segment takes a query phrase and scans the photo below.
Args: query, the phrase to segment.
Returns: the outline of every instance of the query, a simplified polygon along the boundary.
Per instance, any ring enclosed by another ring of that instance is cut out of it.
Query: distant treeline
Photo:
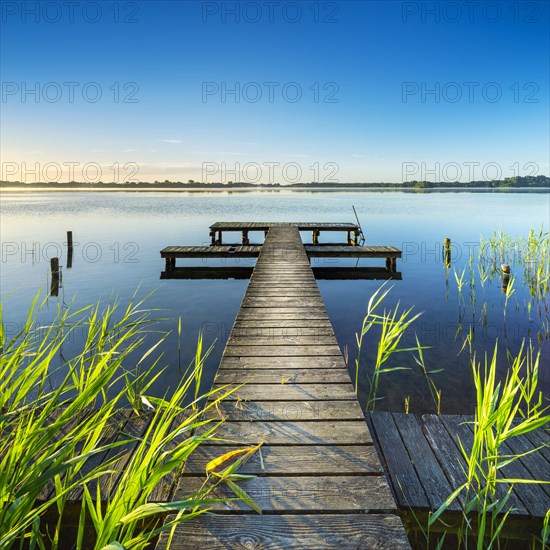
[[[174,182],[167,180],[163,181],[122,183],[108,182],[42,182],[28,183],[16,181],[0,181],[0,187],[54,188],[59,189],[150,189],[158,188],[169,189],[181,189],[196,188],[200,189],[253,188],[334,188],[342,187],[350,188],[403,188],[418,189],[441,188],[527,188],[550,187],[550,177],[542,176],[509,177],[502,180],[459,182],[450,182],[412,181],[396,183],[380,182],[358,183],[313,182],[307,183],[285,184],[276,183],[270,184],[256,184],[245,182],[213,182],[205,183],[192,180],[185,182],[178,181]]]

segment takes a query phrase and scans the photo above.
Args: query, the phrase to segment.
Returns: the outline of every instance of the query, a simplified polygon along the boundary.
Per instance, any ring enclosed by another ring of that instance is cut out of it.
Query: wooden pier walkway
[[[212,504],[212,514],[202,515],[176,528],[172,543],[174,548],[326,549],[411,548],[401,521],[396,514],[396,505],[354,391],[297,227],[279,224],[269,230],[226,347],[215,382],[219,385],[245,383],[214,414],[226,419],[216,434],[225,441],[201,446],[190,457],[171,500],[185,499],[203,484],[206,463],[228,451],[246,445],[265,444],[238,472],[257,476],[242,482],[241,486],[262,509],[260,516],[241,501]],[[216,487],[214,497],[235,497],[233,493],[225,485]],[[166,548],[167,536],[162,535],[157,548]]]

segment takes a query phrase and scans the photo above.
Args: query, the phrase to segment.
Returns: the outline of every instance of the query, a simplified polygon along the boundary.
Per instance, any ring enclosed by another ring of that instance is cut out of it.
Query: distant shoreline
[[[527,186],[523,187],[514,186],[504,187],[488,187],[484,186],[474,187],[467,186],[461,187],[433,187],[419,188],[402,186],[382,187],[362,187],[356,186],[322,187],[308,186],[301,187],[297,186],[265,187],[215,187],[211,188],[199,187],[153,187],[139,187],[133,188],[129,186],[113,187],[66,187],[58,186],[54,187],[36,186],[30,184],[24,186],[0,187],[0,193],[30,193],[34,192],[43,193],[77,192],[88,193],[98,192],[103,193],[107,192],[122,193],[126,192],[149,193],[163,192],[176,193],[247,193],[254,192],[277,193],[289,191],[294,192],[348,192],[352,191],[363,192],[395,192],[418,193],[451,192],[496,192],[500,193],[509,192],[523,192],[550,193],[550,187]]]

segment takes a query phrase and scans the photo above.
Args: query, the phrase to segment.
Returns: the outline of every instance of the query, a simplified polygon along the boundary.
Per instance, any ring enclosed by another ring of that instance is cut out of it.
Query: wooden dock
[[[212,504],[212,514],[202,515],[177,527],[173,540],[174,547],[219,549],[238,548],[303,549],[410,548],[400,517],[396,516],[396,505],[354,391],[297,227],[289,224],[270,227],[222,358],[215,385],[248,383],[240,388],[214,414],[225,420],[218,431],[219,444],[201,445],[191,457],[172,497],[174,501],[190,496],[205,480],[205,466],[212,459],[241,446],[265,442],[259,451],[238,472],[257,476],[242,482],[241,486],[261,508],[263,515],[258,515],[242,501]],[[225,485],[216,487],[214,497],[234,497],[233,493]],[[163,535],[157,547],[166,548],[167,536]]]
[[[450,494],[464,483],[466,463],[460,449],[459,440],[468,453],[473,445],[473,417],[450,415],[425,415],[421,417],[411,414],[380,412],[369,413],[371,432],[379,449],[399,507],[403,511],[413,509],[415,513],[436,511]],[[528,434],[511,438],[503,447],[502,452],[507,455],[528,453],[502,469],[502,477],[510,479],[536,479],[550,481],[550,436],[547,430],[540,429]],[[512,527],[510,536],[528,536],[540,533],[545,515],[550,508],[550,484],[516,484],[514,486],[508,501],[509,521]],[[458,522],[462,517],[465,502],[463,494],[450,505],[443,519],[448,526]],[[503,499],[510,486],[501,483],[497,488],[497,495]],[[542,446],[546,446],[535,452],[529,452]]]

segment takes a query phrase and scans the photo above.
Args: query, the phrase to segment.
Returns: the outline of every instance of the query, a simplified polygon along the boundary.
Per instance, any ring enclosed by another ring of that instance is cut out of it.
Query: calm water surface
[[[391,282],[392,290],[385,303],[389,309],[399,301],[403,307],[424,313],[413,326],[421,342],[429,347],[424,353],[428,368],[443,371],[433,376],[442,393],[442,412],[465,413],[473,411],[471,375],[468,354],[459,350],[471,326],[474,331],[474,345],[479,354],[492,350],[497,339],[502,347],[498,361],[503,372],[507,364],[504,348],[517,353],[523,339],[531,337],[542,352],[541,384],[546,395],[550,395],[550,345],[543,327],[541,341],[537,343],[537,333],[548,321],[548,303],[536,302],[527,310],[530,294],[518,268],[515,290],[508,303],[506,321],[503,314],[505,301],[499,275],[482,290],[479,277],[475,275],[475,302],[471,302],[470,277],[466,267],[464,296],[459,296],[454,270],[460,275],[472,251],[477,257],[481,236],[488,237],[501,228],[512,236],[526,236],[531,227],[548,230],[550,201],[548,192],[440,192],[418,193],[394,192],[280,192],[149,193],[109,192],[3,193],[1,200],[1,238],[2,242],[1,291],[7,335],[16,334],[38,289],[46,296],[49,285],[49,257],[60,255],[64,278],[58,297],[50,297],[40,316],[44,324],[55,317],[57,308],[74,301],[75,307],[118,297],[123,304],[138,290],[138,297],[154,291],[147,305],[162,310],[156,314],[165,318],[159,327],[173,332],[165,341],[163,363],[168,367],[152,391],[161,396],[180,378],[180,366],[190,362],[199,331],[203,330],[208,343],[216,343],[208,362],[204,385],[210,385],[247,285],[247,280],[159,280],[164,267],[158,251],[168,245],[209,244],[208,227],[216,221],[354,221],[352,205],[358,210],[368,245],[393,245],[403,250],[403,259],[397,262],[403,280]],[[322,281],[318,283],[341,349],[349,348],[350,371],[354,371],[355,333],[360,329],[370,296],[383,282],[370,280]],[[425,377],[418,374],[412,353],[394,355],[387,365],[408,367],[382,377],[377,409],[402,411],[408,397],[411,411],[424,412],[435,410]],[[377,336],[373,331],[364,343],[359,389],[361,401],[366,400],[366,373],[372,368]],[[179,260],[177,265],[231,266],[254,266],[253,260]],[[453,243],[452,266],[447,274],[441,256],[441,241],[449,236]],[[75,250],[72,268],[66,268],[65,234],[68,229],[74,232]],[[356,260],[312,259],[312,266],[356,266]],[[178,359],[176,327],[179,316],[183,325],[183,351]],[[414,331],[409,331],[401,343],[407,347],[415,344]],[[383,265],[383,260],[361,260],[358,266]],[[251,241],[261,242],[264,235],[250,233]]]

